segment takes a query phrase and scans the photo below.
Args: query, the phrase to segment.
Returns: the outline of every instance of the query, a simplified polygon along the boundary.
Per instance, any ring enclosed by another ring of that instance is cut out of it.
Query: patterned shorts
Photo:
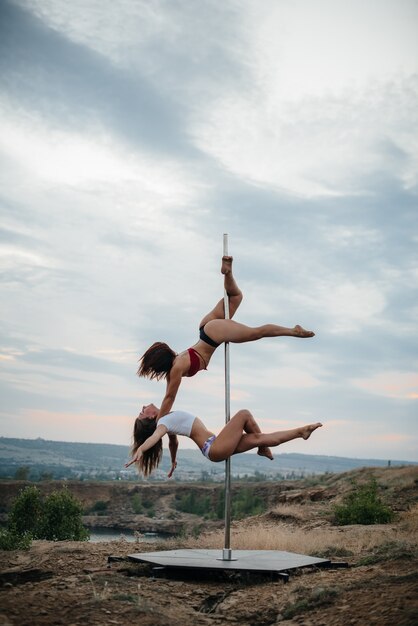
[[[209,455],[210,449],[213,443],[216,438],[216,435],[213,435],[207,439],[203,445],[201,449],[203,455],[210,460]]]

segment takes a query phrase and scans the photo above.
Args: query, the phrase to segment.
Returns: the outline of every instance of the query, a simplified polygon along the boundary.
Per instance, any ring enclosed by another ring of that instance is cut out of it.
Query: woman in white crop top
[[[133,437],[134,441],[131,452],[132,460],[124,466],[128,467],[135,462],[139,470],[147,477],[159,464],[162,454],[162,437],[168,433],[169,439],[169,447],[172,465],[168,477],[172,476],[177,464],[176,458],[178,445],[177,435],[187,436],[194,441],[208,459],[214,462],[222,461],[234,454],[245,452],[252,449],[277,446],[297,438],[308,439],[314,430],[323,425],[318,422],[290,430],[267,433],[261,433],[259,426],[250,412],[244,408],[234,415],[217,436],[206,428],[203,422],[197,417],[190,413],[183,411],[174,411],[157,420],[159,410],[153,403],[144,407],[135,421]]]

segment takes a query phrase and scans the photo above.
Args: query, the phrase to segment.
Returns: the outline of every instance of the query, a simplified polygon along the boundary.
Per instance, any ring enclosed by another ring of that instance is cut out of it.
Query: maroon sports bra
[[[187,372],[187,377],[191,377],[193,376],[199,371],[200,367],[200,356],[198,352],[194,349],[192,348],[188,348],[188,351],[190,359],[190,367],[188,373]]]

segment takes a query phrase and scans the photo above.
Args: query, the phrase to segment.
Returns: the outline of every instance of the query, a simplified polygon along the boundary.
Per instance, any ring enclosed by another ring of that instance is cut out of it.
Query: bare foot
[[[233,257],[231,256],[223,256],[222,258],[221,273],[225,275],[226,274],[228,274],[232,272],[232,265]]]
[[[309,438],[313,431],[320,427],[322,427],[322,423],[317,422],[319,423],[311,424],[306,426],[301,429],[301,434],[303,439],[306,440]]]
[[[269,448],[265,446],[260,446],[257,453],[258,455],[267,457],[268,459],[273,460],[273,455],[270,449],[271,448]]]
[[[306,330],[304,328],[299,325],[296,325],[293,329],[295,338],[296,337],[305,338],[309,338],[315,336],[315,332]]]

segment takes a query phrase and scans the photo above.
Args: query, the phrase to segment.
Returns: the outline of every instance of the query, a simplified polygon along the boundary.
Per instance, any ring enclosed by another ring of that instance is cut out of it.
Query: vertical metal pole
[[[230,544],[230,522],[231,514],[230,473],[231,461],[229,457],[225,462],[225,534],[223,554],[222,560],[232,560]],[[230,419],[230,371],[229,348],[229,342],[225,342],[225,423],[227,424]],[[229,299],[226,289],[224,289],[224,309],[225,319],[229,319]],[[228,255],[228,234],[223,234],[223,255]]]

